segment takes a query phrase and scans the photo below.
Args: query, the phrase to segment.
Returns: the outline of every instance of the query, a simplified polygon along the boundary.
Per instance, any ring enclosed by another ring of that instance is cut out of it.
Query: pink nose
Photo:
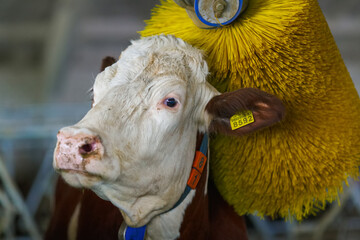
[[[104,149],[98,136],[87,133],[80,132],[73,134],[68,131],[60,131],[57,136],[58,141],[56,147],[54,156],[55,160],[55,168],[65,170],[74,170],[83,171],[87,169],[84,167],[92,161],[97,160],[101,160],[104,153]]]

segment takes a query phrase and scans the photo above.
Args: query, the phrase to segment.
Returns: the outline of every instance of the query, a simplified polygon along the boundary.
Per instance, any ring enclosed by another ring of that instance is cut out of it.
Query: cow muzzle
[[[54,168],[59,171],[73,171],[86,173],[86,165],[93,161],[98,161],[102,159],[104,154],[104,148],[101,142],[101,138],[87,129],[80,129],[69,127],[61,129],[58,133],[57,138],[57,145],[54,154]]]

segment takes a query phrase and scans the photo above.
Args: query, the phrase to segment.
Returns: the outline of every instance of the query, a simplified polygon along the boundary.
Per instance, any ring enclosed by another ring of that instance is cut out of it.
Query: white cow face
[[[77,125],[60,129],[58,136],[58,142],[54,156],[54,167],[68,183],[74,186],[90,188],[103,198],[109,200],[121,210],[128,225],[139,226],[146,224],[151,218],[171,208],[177,201],[185,188],[190,172],[194,155],[197,131],[203,132],[209,129],[235,135],[242,134],[271,124],[280,120],[283,114],[283,106],[279,100],[270,95],[255,89],[245,89],[221,95],[206,82],[208,69],[201,52],[175,37],[162,35],[134,41],[122,54],[119,60],[98,75],[93,86],[94,96],[93,107]],[[232,131],[228,120],[235,112],[247,109],[253,110],[255,122],[241,129]]]

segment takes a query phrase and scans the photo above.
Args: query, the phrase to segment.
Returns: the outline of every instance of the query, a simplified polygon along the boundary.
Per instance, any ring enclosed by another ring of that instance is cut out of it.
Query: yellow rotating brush
[[[287,114],[283,122],[272,127],[241,138],[218,136],[211,140],[212,155],[211,164],[212,176],[221,194],[235,209],[239,215],[256,212],[260,215],[279,216],[285,217],[294,216],[299,220],[316,208],[336,199],[348,177],[358,177],[360,160],[360,100],[318,4],[316,0],[249,0],[247,8],[233,23],[219,28],[201,29],[194,25],[185,10],[172,1],[163,1],[153,11],[152,19],[148,20],[146,28],[141,32],[142,36],[148,36],[156,34],[172,34],[203,50],[206,54],[212,75],[209,81],[221,92],[247,87],[259,88],[277,96],[286,104]]]

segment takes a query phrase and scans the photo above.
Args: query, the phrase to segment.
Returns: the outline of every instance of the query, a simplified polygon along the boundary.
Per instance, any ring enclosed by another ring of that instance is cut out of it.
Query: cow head
[[[122,53],[121,58],[98,75],[93,86],[94,100],[92,108],[78,124],[61,129],[58,134],[58,141],[54,155],[54,167],[69,184],[78,187],[90,188],[103,198],[109,200],[120,209],[128,226],[140,226],[146,224],[155,216],[168,210],[176,203],[185,188],[190,172],[194,155],[197,132],[213,131],[233,135],[240,135],[273,124],[282,118],[284,111],[281,101],[273,96],[256,89],[243,89],[230,93],[220,94],[206,80],[208,68],[201,52],[176,37],[160,35],[135,41]],[[244,110],[252,110],[255,122],[239,129],[231,130],[229,120],[231,116]]]

